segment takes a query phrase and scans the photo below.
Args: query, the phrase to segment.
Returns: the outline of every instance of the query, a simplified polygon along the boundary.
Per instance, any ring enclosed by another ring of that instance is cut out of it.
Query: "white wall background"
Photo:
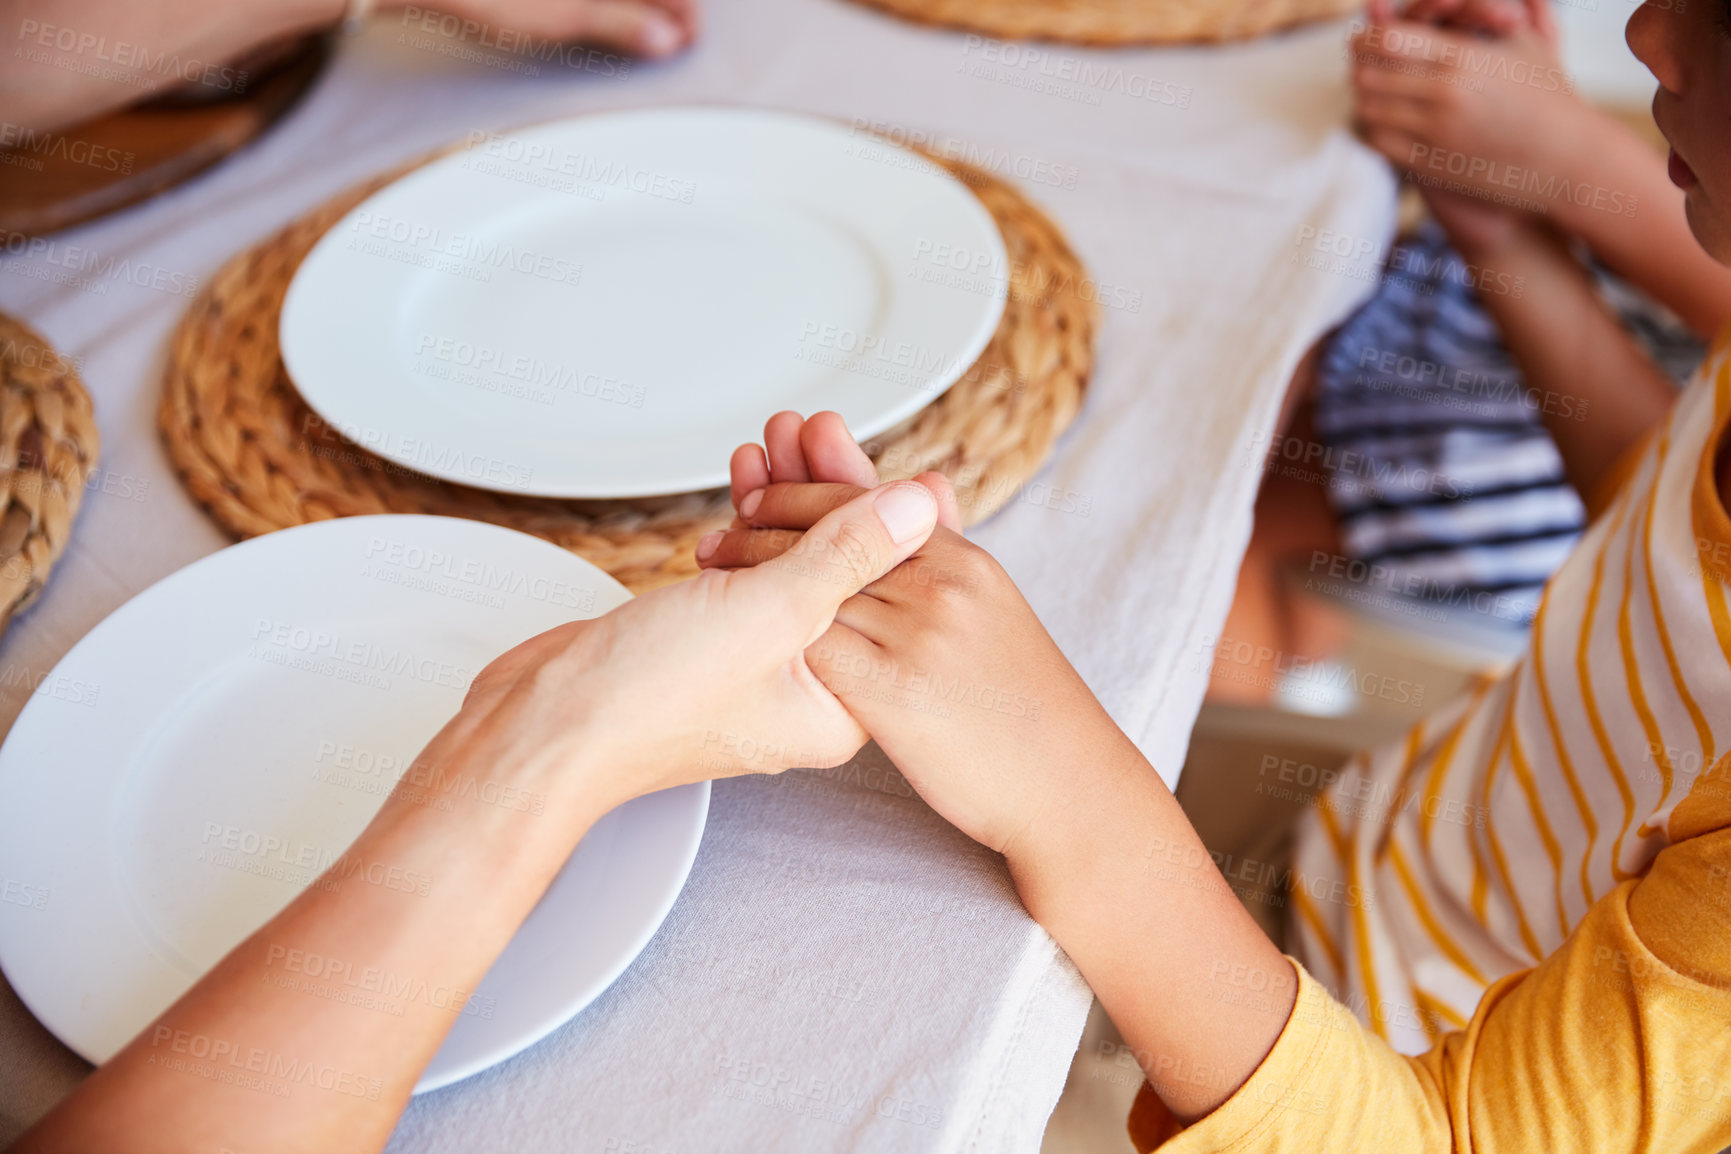
[[[1565,62],[1583,93],[1590,99],[1606,104],[1644,106],[1649,104],[1656,86],[1649,72],[1634,58],[1624,39],[1624,27],[1637,5],[1631,0],[1551,0],[1563,33]]]

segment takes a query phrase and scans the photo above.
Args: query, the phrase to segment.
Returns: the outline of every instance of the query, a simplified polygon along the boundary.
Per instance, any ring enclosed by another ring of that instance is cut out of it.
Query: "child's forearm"
[[[1297,991],[1296,972],[1239,904],[1164,783],[1113,721],[1053,641],[1005,571],[984,551],[955,532],[939,529],[909,564],[842,607],[836,627],[806,650],[807,665],[856,717],[929,804],[970,837],[1004,854],[1025,906],[1071,956],[1124,1034],[1155,1089],[1179,1118],[1199,1118],[1225,1101],[1259,1067],[1288,1021]],[[706,566],[758,564],[788,548],[778,530],[801,530],[857,491],[835,480],[838,462],[870,466],[838,420],[812,438],[824,453],[813,472],[829,484],[769,484],[749,502],[744,527],[731,531],[706,554]],[[964,703],[944,687],[977,687],[984,707]],[[747,489],[762,485],[763,469],[744,475]]]
[[[1559,186],[1545,200],[1551,218],[1564,230],[1580,238],[1603,263],[1673,311],[1703,339],[1712,339],[1731,314],[1731,271],[1708,256],[1693,237],[1685,217],[1683,193],[1669,180],[1664,161],[1629,127],[1601,109],[1583,107],[1589,130],[1579,133],[1574,160],[1566,173],[1559,173]],[[1544,181],[1554,174],[1533,174]]]
[[[1588,274],[1557,238],[1538,228],[1511,228],[1493,247],[1463,253],[1468,261],[1524,282],[1520,295],[1488,293],[1482,297],[1523,375],[1533,404],[1561,452],[1568,479],[1584,495],[1590,495],[1620,456],[1663,416],[1676,396],[1676,389],[1637,345],[1599,297]]]
[[[1241,906],[1168,789],[1134,746],[1102,713],[1093,726],[1084,763],[1062,777],[1040,821],[1029,826],[1004,852],[1025,906],[1074,960],[1138,1059],[1152,1086],[1177,1118],[1189,1121],[1213,1111],[1250,1077],[1272,1048],[1292,1012],[1296,991],[1296,972]]]

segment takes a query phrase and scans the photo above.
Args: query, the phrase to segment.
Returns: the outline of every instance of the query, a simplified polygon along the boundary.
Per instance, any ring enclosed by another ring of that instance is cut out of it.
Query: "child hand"
[[[1542,22],[1524,21],[1499,39],[1409,20],[1373,21],[1353,38],[1351,49],[1354,114],[1367,142],[1421,185],[1480,195],[1493,203],[1546,205],[1566,183],[1572,188],[1580,150],[1591,142],[1591,110],[1573,95],[1573,83],[1563,70],[1547,10]],[[1386,15],[1385,0],[1376,6]]]
[[[750,494],[773,483],[812,482],[843,484],[859,489],[873,488],[881,482],[876,467],[850,435],[843,418],[835,412],[820,412],[807,419],[796,412],[784,411],[773,415],[765,425],[763,445],[747,444],[736,449],[730,461],[731,495],[736,512]],[[912,478],[932,490],[939,503],[939,526],[958,531],[962,528],[957,500],[946,476],[930,470]],[[746,521],[736,516],[734,528],[745,527]],[[791,531],[783,537],[790,543],[799,536]],[[719,539],[720,534],[712,534],[706,540]]]
[[[1498,37],[1512,34],[1524,26],[1533,27],[1554,43],[1559,34],[1547,0],[1414,0],[1401,11],[1403,21],[1432,24]],[[1372,19],[1385,24],[1394,19],[1390,0],[1373,0],[1371,7]]]
[[[808,665],[865,728],[932,807],[975,840],[1003,853],[1063,794],[1064,768],[1086,744],[1123,738],[1056,646],[1006,573],[987,553],[949,528],[940,528],[907,562],[844,603],[833,627],[805,652]],[[753,488],[766,474],[755,451],[736,454],[735,485],[744,525],[716,539],[701,564],[711,568],[760,564],[777,555],[794,535],[859,490],[829,477],[863,477],[863,457],[834,415],[806,422],[804,437],[791,437],[781,416],[766,429],[770,471],[805,479]],[[921,481],[948,487],[935,473]]]
[[[1526,214],[1492,204],[1478,198],[1433,188],[1424,188],[1421,194],[1433,218],[1445,230],[1453,247],[1471,264],[1485,266],[1522,234],[1545,228],[1541,221]]]

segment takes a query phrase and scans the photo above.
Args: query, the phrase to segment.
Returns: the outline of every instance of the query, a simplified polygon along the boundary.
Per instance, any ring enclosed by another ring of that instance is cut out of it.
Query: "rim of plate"
[[[278,343],[283,364],[299,395],[329,426],[360,441],[362,448],[426,476],[486,490],[519,495],[571,499],[611,499],[661,496],[723,488],[728,482],[727,456],[733,445],[718,449],[715,466],[668,465],[679,470],[649,480],[581,474],[544,480],[541,459],[530,470],[530,479],[517,483],[496,483],[394,446],[390,436],[353,420],[352,377],[307,372],[311,349],[316,342],[312,285],[338,246],[339,233],[383,199],[437,180],[441,172],[459,164],[467,153],[460,147],[396,178],[349,210],[320,237],[296,270],[287,289],[278,322]],[[996,220],[968,186],[931,158],[876,134],[862,136],[843,121],[817,112],[719,104],[644,106],[593,112],[507,128],[487,135],[516,138],[632,120],[657,121],[708,119],[722,130],[729,126],[777,125],[905,154],[908,162],[894,167],[933,181],[931,187],[950,200],[949,208],[969,216],[980,248],[1005,275],[992,277],[992,292],[973,294],[985,302],[959,352],[920,386],[897,385],[907,396],[876,408],[869,418],[850,420],[850,431],[862,441],[891,429],[937,400],[963,376],[989,343],[1001,319],[1008,295],[1008,252]]]

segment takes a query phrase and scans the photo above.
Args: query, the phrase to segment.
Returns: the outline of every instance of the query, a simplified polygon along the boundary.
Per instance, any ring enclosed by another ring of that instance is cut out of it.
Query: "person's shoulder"
[[[1697,372],[1694,387],[1708,389],[1715,388],[1717,377],[1726,370],[1726,361],[1731,358],[1731,319],[1721,326],[1710,345],[1704,360]],[[1720,441],[1715,448],[1714,477],[1721,508],[1731,510],[1731,452],[1727,452],[1727,439],[1724,428],[1714,430]]]
[[[1715,480],[1721,507],[1731,511],[1731,440],[1722,436],[1718,447],[1715,468]]]

